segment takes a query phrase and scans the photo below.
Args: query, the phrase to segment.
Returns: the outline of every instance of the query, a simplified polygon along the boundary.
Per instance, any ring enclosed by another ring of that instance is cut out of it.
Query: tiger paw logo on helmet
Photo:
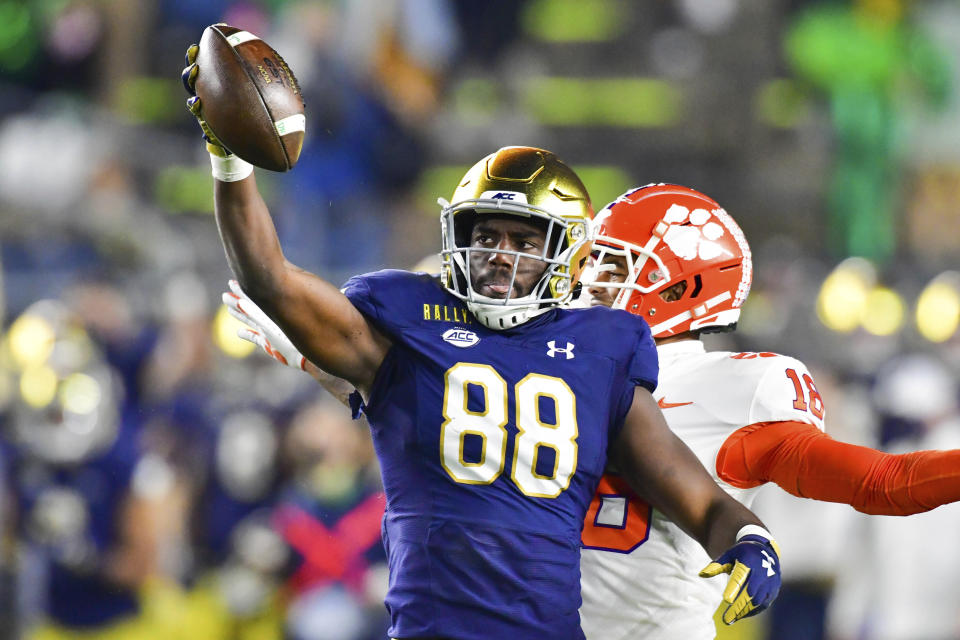
[[[701,259],[708,260],[732,253],[717,242],[725,233],[724,227],[712,219],[713,215],[705,209],[699,208],[692,211],[686,207],[678,204],[672,204],[665,214],[663,220],[669,227],[663,236],[663,240],[678,257],[685,260]]]
[[[610,264],[611,268],[591,274],[586,286],[619,290],[611,306],[645,317],[650,324],[653,337],[665,337],[689,331],[730,331],[739,319],[740,307],[748,295],[752,278],[752,263],[749,245],[737,223],[716,201],[693,189],[669,183],[656,183],[628,191],[605,207],[595,221],[597,228],[594,244],[596,265]],[[616,271],[618,261],[626,267],[626,274],[619,283],[601,275]]]

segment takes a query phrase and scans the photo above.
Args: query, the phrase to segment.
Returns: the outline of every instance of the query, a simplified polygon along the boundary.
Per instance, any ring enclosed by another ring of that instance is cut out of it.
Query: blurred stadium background
[[[234,336],[237,326],[219,302],[230,276],[213,222],[210,168],[178,78],[186,48],[209,23],[224,21],[260,34],[283,54],[304,87],[308,137],[299,165],[291,174],[257,174],[291,261],[335,281],[381,267],[410,267],[439,249],[438,196],[448,197],[464,169],[501,145],[524,144],[553,149],[582,175],[598,208],[633,185],[675,181],[712,195],[739,221],[754,249],[754,286],[737,333],[710,337],[712,348],[783,352],[811,366],[828,409],[828,427],[838,439],[896,450],[960,447],[957,374],[960,364],[960,6],[955,0],[636,0],[0,0],[0,321],[0,468],[3,484],[0,549],[0,638],[383,639],[384,569],[377,516],[382,503],[369,439],[306,375],[278,366]],[[846,507],[801,501],[770,487],[757,508],[784,546],[785,590],[773,611],[721,633],[723,638],[960,639],[960,508],[947,507],[905,520],[863,517]]]

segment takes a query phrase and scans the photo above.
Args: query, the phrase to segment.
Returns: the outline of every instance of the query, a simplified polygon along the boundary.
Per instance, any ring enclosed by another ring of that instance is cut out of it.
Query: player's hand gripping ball
[[[189,46],[186,56],[186,67],[182,73],[183,84],[190,95],[187,101],[188,108],[198,120],[211,153],[225,158],[232,153],[253,165],[275,171],[287,171],[296,164],[302,147],[305,130],[304,105],[300,88],[293,73],[278,53],[260,38],[246,31],[224,24],[215,24],[205,29],[199,44]]]
[[[183,70],[181,77],[185,88],[190,95],[187,101],[188,110],[195,116],[203,133],[203,137],[207,145],[207,149],[210,153],[224,158],[233,155],[216,136],[210,128],[203,116],[200,100],[196,93],[195,85],[199,72],[199,68],[196,63],[199,46],[193,43],[188,49],[185,56],[187,66]]]
[[[738,537],[737,543],[703,569],[700,573],[700,577],[708,578],[724,573],[731,574],[723,594],[723,601],[729,604],[722,615],[723,623],[730,625],[743,618],[752,616],[768,608],[778,594],[781,584],[781,572],[778,547],[773,539],[760,534],[748,534]]]

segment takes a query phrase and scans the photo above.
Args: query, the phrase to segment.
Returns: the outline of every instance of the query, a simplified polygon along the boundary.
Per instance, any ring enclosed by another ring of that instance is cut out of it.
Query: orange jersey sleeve
[[[859,511],[874,515],[909,515],[930,510],[938,506],[960,500],[960,450],[921,451],[897,455],[834,440],[811,424],[786,421],[759,423],[741,428],[729,436],[722,446],[716,460],[718,477],[737,488],[751,488],[771,481],[793,495],[817,500],[849,504]]]

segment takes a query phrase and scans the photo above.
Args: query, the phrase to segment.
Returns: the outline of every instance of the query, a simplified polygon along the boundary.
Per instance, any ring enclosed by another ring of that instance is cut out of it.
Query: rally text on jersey
[[[425,320],[434,321],[455,322],[468,324],[472,323],[472,319],[464,308],[457,306],[423,303],[423,317]]]

